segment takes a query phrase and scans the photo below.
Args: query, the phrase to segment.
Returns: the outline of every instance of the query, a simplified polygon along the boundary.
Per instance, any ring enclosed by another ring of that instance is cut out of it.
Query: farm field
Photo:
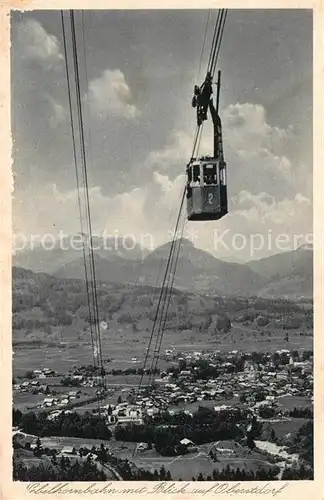
[[[300,407],[302,408],[311,406],[312,402],[311,404],[310,398],[305,397],[301,396],[294,396],[284,395],[286,396],[278,397],[277,403],[278,401],[278,406],[288,410],[292,409],[296,407]]]
[[[90,449],[94,446],[98,447],[102,442],[117,457],[121,459],[130,459],[140,468],[149,470],[160,469],[163,464],[165,469],[169,470],[174,480],[190,480],[201,472],[205,475],[212,474],[214,469],[222,469],[228,465],[232,468],[243,468],[248,471],[257,471],[260,467],[268,469],[274,466],[270,465],[259,452],[250,452],[246,447],[238,446],[232,457],[226,456],[218,456],[217,463],[209,458],[208,452],[216,443],[207,443],[198,447],[197,452],[186,454],[185,456],[171,457],[163,457],[153,450],[140,453],[134,453],[138,443],[116,441],[112,439],[108,441],[92,439],[87,439],[68,437],[45,437],[40,439],[43,447],[55,448],[59,452],[66,447],[75,447],[77,451],[81,446]],[[36,436],[26,435],[25,440],[36,444]],[[216,445],[221,446],[223,441],[218,441]]]
[[[297,432],[301,427],[304,424],[309,420],[302,418],[292,418],[290,419],[282,420],[278,420],[274,419],[273,421],[269,420],[269,422],[271,426],[275,432],[276,437],[280,439],[284,437],[288,434]]]
[[[276,332],[269,336],[260,331],[251,330],[248,326],[244,327],[233,325],[231,332],[227,334],[219,334],[216,338],[207,334],[194,334],[188,331],[176,332],[165,331],[162,345],[162,351],[173,346],[178,351],[184,352],[205,351],[226,351],[233,350],[271,352],[281,349],[311,350],[313,346],[313,336],[301,336],[299,331],[289,333],[289,341],[285,341],[285,332]],[[14,349],[13,366],[15,376],[22,376],[29,370],[37,367],[38,369],[47,368],[53,369],[57,372],[63,374],[75,365],[86,365],[91,364],[92,354],[90,342],[72,343],[57,347],[44,346],[42,349],[26,342],[23,346],[16,345]],[[103,359],[111,359],[110,363],[104,363],[106,370],[140,367],[144,356],[144,351],[148,344],[149,337],[148,333],[141,334],[140,332],[132,333],[128,332],[128,335],[136,336],[136,342],[131,342],[132,338],[120,339],[119,335],[112,332],[106,333],[102,340],[102,353]],[[122,380],[124,384],[136,383],[136,377],[129,376],[128,380]],[[171,364],[160,358],[159,367],[164,369]],[[133,357],[137,357],[140,362],[132,362]],[[113,383],[119,383],[121,379],[114,378]]]
[[[227,466],[235,469],[239,468],[254,472],[260,468],[268,469],[273,466],[263,459],[265,458],[259,452],[251,452],[248,448],[237,445],[232,441],[234,451],[231,457],[226,452],[225,456],[217,455],[217,461],[215,462],[208,456],[209,450],[215,446],[222,446],[222,441],[203,444],[199,446],[196,452],[191,453],[174,457],[163,457],[149,451],[140,454],[136,454],[133,460],[139,467],[148,468],[153,471],[159,468],[163,465],[171,473],[173,480],[190,480],[201,472],[205,476],[212,473],[214,469],[221,470]],[[225,442],[227,447],[229,442]]]
[[[55,397],[59,398],[67,394],[75,388],[71,387],[67,387],[59,386],[55,385],[54,387],[49,386],[50,393],[49,395],[39,394],[33,394],[29,392],[22,392],[14,390],[13,393],[13,397],[15,408],[19,409],[20,411],[24,411],[34,409],[37,405],[43,401],[45,397]],[[80,398],[72,401],[81,403],[83,399],[87,399],[95,396],[95,388],[83,387],[81,393]],[[54,409],[57,407],[53,407],[53,411]]]

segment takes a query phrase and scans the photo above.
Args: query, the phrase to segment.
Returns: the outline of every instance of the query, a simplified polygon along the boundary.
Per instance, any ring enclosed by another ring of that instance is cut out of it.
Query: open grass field
[[[35,409],[36,406],[43,401],[45,397],[55,397],[61,399],[65,395],[75,388],[69,387],[49,386],[50,392],[47,394],[33,394],[30,392],[21,392],[17,390],[13,391],[13,397],[15,408],[23,411]],[[82,401],[95,396],[95,388],[86,387],[82,388],[82,392],[80,398],[71,400],[73,402],[77,403],[81,403]],[[58,407],[53,407],[53,410],[57,408]],[[94,403],[95,406],[98,403]]]
[[[289,331],[289,341],[284,340],[287,332],[275,330],[269,335],[252,327],[235,324],[230,332],[226,334],[210,335],[206,333],[194,333],[185,330],[176,332],[166,331],[163,338],[162,347],[162,352],[172,346],[178,351],[184,352],[205,351],[220,351],[241,350],[245,352],[257,351],[272,352],[279,349],[313,350],[313,336],[301,336],[299,331]],[[45,345],[40,348],[30,343],[15,346],[13,360],[14,376],[24,375],[28,370],[35,369],[49,368],[54,369],[57,373],[64,374],[75,365],[89,365],[92,361],[91,341],[75,343],[71,340],[67,344],[50,347]],[[126,328],[124,334],[108,330],[104,332],[102,343],[102,352],[103,360],[110,358],[110,362],[104,364],[107,370],[128,368],[141,366],[149,340],[149,332],[131,332]],[[171,364],[161,359],[158,366],[163,369]],[[130,378],[121,383],[136,383],[135,378]],[[140,362],[132,362],[133,357],[139,358]],[[122,380],[115,379],[113,383],[118,383]]]
[[[277,438],[281,439],[290,433],[293,434],[297,432],[298,430],[303,424],[307,422],[307,419],[301,418],[294,418],[290,419],[271,422],[271,426],[274,430]]]
[[[311,407],[312,403],[309,397],[297,396],[282,396],[284,397],[279,397],[277,401],[278,402],[278,406],[288,410],[292,409],[296,407],[302,407],[300,408]]]
[[[203,406],[211,409],[215,406],[228,405],[228,406],[235,405],[239,402],[238,398],[234,398],[228,399],[224,398],[220,398],[218,399],[210,400],[196,401],[192,403],[181,403],[175,406],[170,406],[170,409],[178,411],[183,410],[187,410],[191,412],[193,412],[197,411],[200,406]]]
[[[14,405],[16,409],[18,409],[22,412],[23,412],[34,409],[37,405],[43,401],[45,396],[41,394],[34,395],[27,392],[22,392],[14,391],[13,396]]]
[[[221,470],[227,466],[234,469],[240,468],[249,471],[255,471],[261,468],[268,469],[273,466],[265,460],[261,453],[251,452],[246,448],[242,447],[238,447],[236,453],[231,456],[222,456],[218,455],[216,463],[208,457],[208,452],[214,443],[208,443],[199,446],[197,452],[188,454],[184,456],[170,457],[152,456],[152,452],[146,452],[135,456],[134,461],[139,467],[148,468],[151,470],[158,469],[163,465],[166,469],[170,471],[171,475],[174,480],[190,480],[201,472],[204,476],[212,474],[214,469]]]
[[[196,477],[201,472],[206,478],[206,475],[211,475],[214,469],[221,470],[227,466],[235,470],[238,468],[242,470],[255,472],[257,470],[261,468],[268,469],[272,467],[272,465],[262,459],[258,460],[254,459],[240,459],[236,458],[232,459],[224,459],[222,458],[216,463],[204,456],[199,457],[185,458],[180,458],[165,466],[170,472],[173,479],[178,480],[180,479],[185,480],[192,480],[192,477]]]
[[[73,437],[49,436],[51,437],[42,437],[41,442],[43,447],[54,448],[59,452],[65,447],[74,446],[77,450],[81,447],[86,447],[91,449],[93,445],[94,446],[100,446],[101,443],[103,443],[107,446],[111,447],[110,446],[113,441],[106,441],[98,439],[88,439]],[[36,443],[38,437],[30,434],[19,433],[19,438],[32,444]]]

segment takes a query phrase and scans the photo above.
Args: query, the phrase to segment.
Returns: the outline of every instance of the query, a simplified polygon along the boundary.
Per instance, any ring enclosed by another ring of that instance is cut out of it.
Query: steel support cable
[[[151,373],[151,377],[152,383],[154,378],[154,372],[157,368],[158,362],[160,357],[160,353],[163,339],[163,336],[165,329],[167,317],[172,295],[175,278],[176,271],[181,248],[181,242],[184,230],[186,219],[184,218],[180,237],[177,249],[175,251],[175,260],[174,269],[171,276],[171,283],[169,289],[169,294],[167,289],[166,295],[168,295],[166,302],[165,311],[162,315],[157,339],[158,339],[157,346],[156,345],[157,352],[154,363],[152,367]]]
[[[197,156],[199,155],[200,146],[202,137],[203,128],[204,126],[204,122],[203,122],[200,129],[200,133],[198,139],[197,148],[196,146]]]
[[[191,156],[191,159],[194,158],[195,151],[197,142],[198,141],[198,137],[200,129],[200,127],[201,126],[197,125],[195,134],[194,138],[194,142]]]
[[[158,291],[158,287],[160,280],[163,264],[163,255],[161,255],[159,262],[157,277],[156,284],[151,286],[154,288],[153,289],[153,292],[151,296],[152,298],[152,303],[154,304]],[[141,274],[141,268],[140,270],[135,283],[136,287],[138,285]],[[168,222],[170,222],[171,216],[171,211],[168,218]]]
[[[220,39],[223,19],[224,13],[224,9],[221,9],[220,14],[219,20],[215,28],[215,32],[217,30],[215,39],[214,40],[211,51],[212,55],[210,63],[208,70],[211,74],[213,76],[212,70],[213,70],[215,63],[215,59]]]
[[[158,354],[158,350],[160,345],[161,326],[164,316],[165,306],[167,302],[168,290],[169,285],[172,278],[172,269],[174,260],[174,256],[176,253],[176,245],[180,246],[181,244],[178,239],[175,242],[172,253],[170,261],[170,267],[167,280],[167,283],[164,289],[164,296],[161,301],[162,307],[158,323],[158,327],[153,354],[151,362],[151,367],[150,369],[148,385],[151,385],[152,380],[154,377],[154,373],[152,370],[154,369],[155,359]],[[174,270],[173,272],[175,272],[175,268]]]
[[[90,233],[90,241],[91,239],[91,233],[89,225],[89,217],[87,201],[87,193],[88,195],[87,186],[87,182],[85,169],[84,165],[85,159],[85,155],[83,155],[83,151],[82,146],[83,143],[82,138],[82,117],[80,117],[79,95],[78,90],[78,63],[74,56],[76,87],[77,105],[79,124],[80,138],[81,148],[82,170],[83,181],[85,198],[84,196],[85,211],[87,219],[87,233]],[[88,257],[90,269],[91,296],[92,300],[93,316],[93,325],[95,332],[95,340],[94,355],[96,359],[96,365],[97,367],[98,353],[98,331],[97,326],[98,322],[96,312],[95,298],[94,291],[93,270],[91,256],[91,252],[88,241]],[[71,25],[72,43],[73,41],[73,24],[71,19]],[[73,47],[74,50],[74,44]]]
[[[88,227],[91,240],[92,238],[92,233],[91,218],[89,196],[88,187],[87,168],[85,148],[84,131],[82,110],[81,101],[81,95],[78,62],[75,28],[74,12],[71,9],[70,14],[72,41],[72,47],[76,88],[77,105],[81,147],[82,169],[84,178],[86,199],[87,219]],[[95,318],[95,324],[97,335],[96,341],[99,342],[99,358],[101,369],[102,367],[102,357],[100,341],[100,333],[98,315],[95,269],[92,245],[89,252],[93,297],[93,303]]]
[[[164,291],[165,283],[168,275],[171,256],[172,255],[175,237],[173,237],[168,259],[163,280],[158,303],[153,323],[153,325],[146,354],[144,362],[143,371],[137,389],[135,399],[135,403],[137,400],[138,394],[141,387],[144,375],[147,362],[149,355],[150,349],[154,335],[155,330],[155,326],[159,315],[160,306]],[[186,188],[185,187],[182,197],[179,211],[176,223],[175,235],[179,224],[179,222],[185,197]]]
[[[69,108],[70,116],[73,150],[76,178],[78,197],[78,202],[80,221],[81,233],[84,234],[83,226],[82,213],[80,190],[80,182],[78,170],[78,166],[76,150],[76,143],[72,106],[71,90],[70,81],[70,76],[68,64],[66,34],[64,22],[64,13],[61,9],[61,19],[63,39],[63,43],[65,63],[65,67],[67,83]],[[85,246],[83,244],[83,256],[85,272],[85,278],[87,299],[88,305],[89,317],[90,331],[91,335],[92,353],[94,366],[95,366],[94,345],[94,339],[92,325],[92,317],[89,286],[87,266]]]
[[[181,232],[181,236],[180,236],[178,248],[176,252],[176,257],[174,271],[172,275],[172,278],[168,303],[165,314],[163,319],[163,323],[161,337],[159,344],[156,344],[158,352],[157,357],[153,370],[152,377],[154,372],[157,367],[157,363],[159,358],[159,352],[161,347],[166,320],[169,306],[171,298],[177,265],[181,247],[181,242],[186,221],[184,217],[184,220]],[[194,152],[197,146],[197,155],[199,154],[199,150],[202,136],[203,127],[204,123],[198,127],[197,136],[195,140]],[[159,336],[160,329],[157,335]],[[161,327],[161,321],[160,324]]]
[[[220,49],[223,36],[228,9],[219,10],[215,27],[212,45],[209,60],[207,69],[211,74],[213,79],[215,71]],[[203,124],[197,126],[195,135],[194,140],[194,144],[192,153],[191,158],[195,157],[196,148],[197,146],[197,155],[202,136]]]
[[[210,71],[212,56],[213,52],[213,48],[215,44],[216,36],[218,31],[218,27],[220,19],[222,9],[218,9],[217,17],[214,30],[213,35],[209,57],[207,67],[207,72]]]
[[[186,188],[184,188],[180,206],[177,219],[176,224],[174,235],[172,242],[167,264],[162,285],[158,304],[151,333],[149,344],[144,363],[143,372],[135,394],[135,405],[136,405],[138,397],[139,392],[141,387],[145,371],[146,364],[148,359],[149,350],[153,339],[155,327],[157,320],[160,306],[164,290],[165,284],[166,279],[168,275],[168,270],[172,254],[173,254],[173,249],[175,242],[175,237],[179,223],[185,198]],[[137,448],[134,448],[132,456],[134,457]]]
[[[202,131],[203,127],[203,123],[199,125],[197,125],[197,126],[194,138],[194,142],[191,158],[192,160],[195,156],[195,154],[198,154],[199,145]],[[198,144],[198,148],[197,146]]]
[[[214,64],[211,70],[212,76],[214,77],[217,62],[219,54],[222,41],[223,37],[226,20],[228,12],[228,9],[225,9],[223,22],[221,28],[220,35],[220,39],[218,45],[217,52],[216,52]]]
[[[176,271],[180,252],[181,248],[181,244],[186,220],[184,217],[183,221],[180,237],[176,242],[177,248],[172,255],[175,255],[173,272],[171,269],[168,277],[171,276],[171,280],[170,287],[167,286],[165,294],[166,295],[166,299],[163,305],[158,332],[154,354],[151,367],[151,372],[149,384],[151,384],[154,377],[154,371],[156,370],[160,354],[161,347],[166,323],[167,316],[172,294]]]
[[[105,386],[105,377],[103,373],[103,365],[101,343],[101,333],[100,329],[99,316],[97,294],[97,289],[95,286],[95,290],[96,300],[95,302],[96,306],[96,322],[98,326],[98,335],[97,350],[100,354],[101,366],[101,381],[103,386]],[[83,42],[83,54],[85,74],[85,78],[86,88],[89,89],[89,84],[87,64],[86,46],[85,29],[84,11],[82,11],[81,14],[82,38]],[[90,159],[91,164],[93,164],[92,148],[91,147],[92,143],[91,136],[90,117],[88,101],[86,107],[87,111],[88,131],[88,139],[89,141],[88,148]],[[92,241],[93,235],[91,235],[91,239],[90,243],[93,254]]]
[[[204,50],[207,36],[209,20],[211,11],[211,9],[209,9],[208,12],[206,24],[204,38],[203,44],[202,46],[200,58],[198,70],[197,77],[196,81],[198,81],[200,76],[201,67],[203,55]]]
[[[152,332],[150,337],[149,344],[146,354],[143,371],[137,391],[136,396],[137,401],[137,395],[139,390],[141,386],[144,375],[145,369],[149,354],[149,349],[150,349],[153,338],[154,331],[158,316],[160,304],[162,300],[164,289],[165,282],[168,275],[168,271],[169,265],[173,252],[173,248],[175,239],[173,239],[170,251],[163,282],[162,286],[159,300],[154,321]],[[198,124],[196,131],[192,155],[192,158],[196,149],[197,143],[199,136],[200,131],[200,127]],[[181,215],[183,203],[186,191],[186,187],[185,186],[182,199],[177,221],[175,234],[176,234],[180,216]],[[216,27],[215,29],[213,38],[213,42],[216,35]],[[211,56],[210,54],[209,62],[210,64]],[[207,31],[207,26],[205,35],[206,37]],[[219,20],[219,12],[217,20]],[[181,245],[181,238],[180,243]]]
[[[97,352],[99,353],[101,364],[101,372],[103,369],[102,355],[101,348],[101,334],[99,320],[99,314],[98,305],[96,283],[94,279],[95,286],[94,291],[95,298],[96,318],[95,324],[97,325]],[[83,46],[83,56],[84,62],[85,78],[86,88],[89,89],[88,82],[88,77],[87,62],[86,49],[85,28],[84,13],[82,10],[81,17],[82,36]],[[88,149],[91,163],[93,164],[93,161],[91,145],[92,144],[91,137],[90,116],[89,112],[88,107],[86,107],[87,111],[88,131],[88,141],[89,139]],[[92,233],[90,236],[90,242],[92,255],[93,255],[92,238]],[[101,380],[105,386],[105,378],[103,374],[101,374]],[[93,273],[95,277],[95,269],[93,265]]]
[[[176,239],[173,249],[172,255],[170,261],[170,269],[168,275],[168,282],[165,288],[165,301],[164,299],[160,317],[158,333],[157,335],[154,353],[155,353],[156,349],[159,350],[160,342],[161,327],[162,323],[166,317],[167,309],[165,309],[167,302],[169,293],[172,293],[172,289],[175,277],[175,273],[176,271],[178,258],[181,246],[181,243],[186,219],[184,216],[182,226],[180,233],[180,238]],[[152,367],[153,365],[153,360],[152,361]]]
[[[200,145],[202,131],[203,127],[199,124],[196,129],[194,144],[192,152],[191,158],[193,158],[197,147],[197,152]],[[198,74],[200,73],[201,62],[204,48],[207,34],[208,23],[210,14],[210,10],[209,9],[207,20],[204,38],[199,65]],[[162,316],[160,321],[160,325],[157,336],[156,341],[155,347],[159,345],[161,346],[162,338],[160,342],[159,338],[161,323],[163,319],[163,312],[165,305],[166,301],[163,301],[162,312]],[[174,254],[173,244],[175,240],[173,240],[171,247],[170,253],[169,258],[170,256],[171,268],[172,266],[172,258]],[[176,257],[176,263],[173,274],[173,278],[171,286],[171,293],[172,295],[172,290],[176,269],[177,261]],[[177,254],[179,254],[180,249],[181,245],[181,241],[182,235],[179,241],[178,250]],[[168,291],[168,284],[164,295],[167,297]],[[154,354],[152,360],[151,369],[154,362],[155,348],[154,350]],[[179,215],[181,215],[183,203],[181,203],[180,212],[179,210]],[[183,234],[184,224],[183,225],[181,235]],[[171,274],[171,271],[169,271],[168,280]],[[178,223],[177,224],[175,234],[176,235]],[[186,189],[185,187],[184,194],[185,196]],[[150,377],[155,374],[151,373]],[[162,295],[160,298],[162,299]]]
[[[181,238],[180,236],[178,247],[176,253],[175,264],[173,274],[170,270],[171,281],[170,292],[167,300],[163,302],[162,313],[160,321],[160,324],[156,340],[154,355],[151,366],[149,383],[152,383],[154,378],[154,373],[156,370],[159,358],[166,322],[168,310],[172,294],[176,270],[181,247]],[[220,15],[218,16],[213,38],[214,46],[212,49],[210,60],[210,67],[213,72],[211,72],[212,76],[215,69],[225,25],[227,12],[222,9]],[[192,157],[193,158],[198,140],[198,148],[199,150],[202,133],[202,128],[198,126],[195,139]],[[167,297],[168,293],[168,288],[167,286],[165,294]],[[187,421],[187,417],[184,426],[186,429]],[[183,233],[184,225],[183,223],[182,233]]]
[[[175,237],[179,223],[180,218],[184,201],[185,193],[186,190],[184,190],[182,197],[181,203],[177,219],[176,226],[175,234],[174,234],[170,250],[166,267],[163,281],[161,289],[158,303],[155,316],[151,335],[147,353],[145,358],[144,367],[146,367],[146,365],[149,353],[149,349],[151,345],[153,339],[155,328],[156,323],[158,318],[159,310],[163,295],[165,287],[165,283],[169,272],[169,268],[172,255],[173,251],[174,241],[175,243]],[[143,375],[142,375],[140,383],[140,386],[143,378]]]

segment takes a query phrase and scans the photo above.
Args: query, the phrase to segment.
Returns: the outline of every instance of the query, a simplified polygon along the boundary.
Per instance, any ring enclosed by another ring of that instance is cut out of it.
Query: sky
[[[144,11],[76,11],[75,16],[92,226],[93,234],[131,235],[137,243],[153,248],[169,240],[175,224],[185,180],[184,171],[192,150],[196,121],[191,102],[194,83],[203,83],[217,11],[210,11],[205,50],[201,57],[208,10],[155,10]],[[229,215],[216,222],[187,223],[183,232],[195,245],[225,260],[246,261],[293,248],[308,242],[312,232],[312,66],[312,10],[252,10],[229,10],[217,66],[222,72],[220,111],[223,127],[224,152],[228,171]],[[13,199],[13,228],[16,235],[24,237],[78,233],[80,229],[62,29],[60,11],[13,11],[11,33],[13,169],[15,184]],[[212,153],[211,123],[205,123],[201,145],[201,154]],[[69,15],[65,12],[65,23],[69,72],[73,76]],[[71,79],[72,106],[75,114],[75,82]]]

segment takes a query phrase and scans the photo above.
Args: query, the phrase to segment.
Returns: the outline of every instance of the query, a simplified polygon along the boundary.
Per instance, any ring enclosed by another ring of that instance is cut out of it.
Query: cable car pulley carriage
[[[218,220],[228,213],[227,186],[226,163],[224,160],[221,120],[219,114],[219,100],[220,94],[221,72],[218,71],[216,102],[216,109],[211,97],[212,91],[212,83],[213,67],[216,63],[214,58],[202,87],[195,86],[192,105],[197,108],[197,120],[198,130],[195,143],[196,144],[201,125],[207,118],[207,111],[209,109],[213,125],[213,156],[192,157],[187,166],[186,172],[187,176],[186,197],[187,195],[187,217],[189,221],[207,221]],[[215,48],[211,49],[215,52]]]
[[[217,220],[224,216],[228,213],[227,194],[226,164],[223,153],[222,132],[221,121],[218,113],[220,85],[220,71],[218,72],[217,93],[217,106],[215,110],[212,98],[210,99],[208,105],[212,119],[214,132],[213,156],[204,156],[196,158],[192,158],[187,166],[187,215],[189,221],[200,221]],[[197,112],[199,121],[199,113],[202,111],[198,109]]]

